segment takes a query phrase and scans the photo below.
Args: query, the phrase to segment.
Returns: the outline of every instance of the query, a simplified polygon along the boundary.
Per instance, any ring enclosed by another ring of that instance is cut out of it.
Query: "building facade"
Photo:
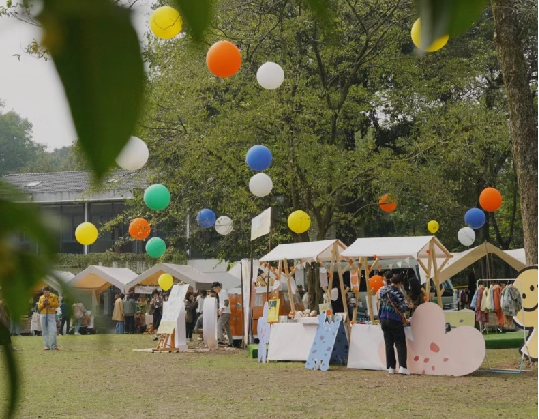
[[[101,253],[113,249],[122,253],[144,253],[143,242],[139,241],[132,241],[114,249],[114,243],[119,239],[128,235],[128,224],[119,224],[110,231],[100,231],[99,237],[95,243],[85,247],[75,240],[75,230],[78,225],[86,221],[93,223],[98,229],[105,223],[110,221],[123,212],[126,207],[126,201],[133,198],[135,189],[142,189],[146,186],[140,179],[140,173],[120,170],[112,175],[103,182],[104,186],[98,190],[92,189],[90,173],[81,171],[10,174],[3,177],[5,181],[14,186],[23,193],[24,197],[22,201],[37,204],[52,216],[51,220],[58,222],[57,237],[60,253],[78,254]],[[29,247],[37,246],[22,234],[19,238],[22,245]],[[36,247],[35,251],[40,252]]]

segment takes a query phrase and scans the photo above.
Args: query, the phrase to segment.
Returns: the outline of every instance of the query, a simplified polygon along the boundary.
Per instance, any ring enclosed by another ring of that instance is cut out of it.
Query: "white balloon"
[[[124,170],[137,170],[143,167],[146,163],[149,157],[149,151],[147,146],[145,142],[140,139],[136,137],[132,137],[124,147],[121,152],[116,159],[117,164]]]
[[[283,83],[284,79],[284,72],[281,66],[273,62],[268,61],[258,68],[256,76],[258,82],[263,88],[268,89],[277,89]]]
[[[250,180],[249,186],[250,190],[255,196],[260,197],[264,197],[268,195],[271,191],[273,187],[272,181],[270,177],[264,173],[258,173],[253,176]]]
[[[462,227],[458,232],[458,239],[460,243],[467,247],[473,244],[475,240],[475,232],[472,228],[468,227]]]
[[[221,216],[216,220],[215,225],[215,229],[218,233],[222,235],[226,235],[233,231],[233,221],[227,216]]]

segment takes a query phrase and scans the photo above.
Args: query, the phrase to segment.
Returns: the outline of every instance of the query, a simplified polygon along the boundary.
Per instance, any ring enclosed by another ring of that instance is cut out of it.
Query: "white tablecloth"
[[[351,335],[348,359],[348,368],[375,370],[386,370],[385,359],[385,350],[383,333],[380,325],[353,324],[351,327]],[[405,327],[405,332],[407,339],[413,340],[413,338],[410,327]],[[380,357],[382,353],[384,360]]]
[[[289,323],[276,323],[271,326],[269,343],[268,360],[273,361],[307,361],[317,328],[317,324]]]
[[[383,334],[380,325],[351,324],[351,331],[350,345],[348,359],[348,368],[376,370],[386,370],[385,362],[380,359],[380,348],[384,348],[384,341]]]

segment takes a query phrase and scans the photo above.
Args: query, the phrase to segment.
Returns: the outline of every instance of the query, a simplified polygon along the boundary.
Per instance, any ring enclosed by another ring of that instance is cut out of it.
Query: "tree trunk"
[[[320,265],[317,263],[310,263],[305,266],[308,288],[308,307],[310,311],[316,310],[318,312],[319,305],[323,300],[322,291],[320,287]]]
[[[519,34],[518,12],[514,6],[514,2],[510,0],[494,0],[492,4],[495,23],[495,41],[498,59],[503,76],[508,103],[509,115],[509,126],[512,143],[512,151],[515,164],[520,198],[525,252],[527,264],[538,264],[538,172],[537,168],[538,162],[537,122],[531,90],[527,80],[527,63],[524,56],[522,43]]]

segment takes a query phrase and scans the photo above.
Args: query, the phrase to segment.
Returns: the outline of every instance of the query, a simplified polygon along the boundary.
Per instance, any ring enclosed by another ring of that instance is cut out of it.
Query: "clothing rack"
[[[491,367],[487,352],[485,350],[485,359],[489,369],[479,370],[477,371],[481,372],[500,373],[515,374],[519,374],[522,372],[528,372],[533,371],[533,368],[527,369],[523,369],[524,363],[525,358],[524,351],[521,351],[522,355],[521,356],[520,365],[519,369],[494,369]],[[481,279],[477,281],[477,288],[480,286],[483,281],[485,284],[492,283],[505,283],[508,285],[512,285],[516,279],[492,279]],[[522,326],[523,338],[523,348],[528,346],[526,343],[527,339],[527,331],[525,325],[525,319],[523,314],[523,322]],[[519,290],[522,296],[522,289]]]
[[[487,315],[487,322],[479,322],[480,331],[482,332],[486,331],[488,335],[489,329],[493,329],[498,333],[502,333],[503,329],[501,330],[498,320],[497,316],[492,313],[494,312],[489,312]],[[476,285],[476,289],[478,289],[480,285],[484,285],[482,283],[483,281],[488,288],[488,283],[504,283],[507,285],[514,282],[516,279],[494,279],[488,278],[490,279],[481,279],[477,281]]]

